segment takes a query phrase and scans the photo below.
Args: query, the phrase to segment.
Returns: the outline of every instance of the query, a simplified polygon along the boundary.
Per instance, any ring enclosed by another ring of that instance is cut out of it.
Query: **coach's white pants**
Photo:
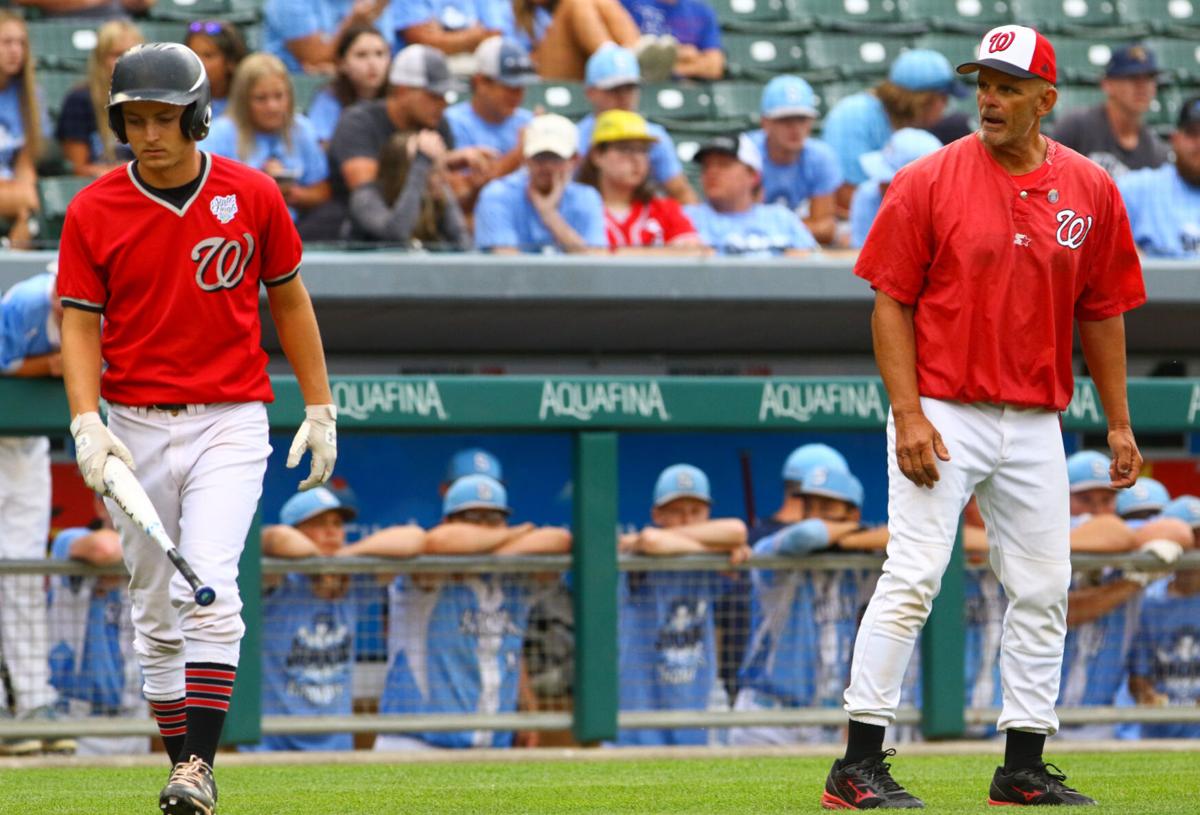
[[[893,720],[905,671],[949,560],[960,514],[973,491],[977,495],[989,538],[991,564],[1009,599],[1001,644],[1002,711],[998,723],[999,730],[1016,729],[1053,734],[1059,725],[1053,706],[1058,693],[1066,620],[1067,594],[1070,580],[1068,484],[1059,418],[1054,412],[983,404],[964,404],[921,398],[922,409],[943,438],[952,460],[937,462],[941,478],[932,489],[917,487],[901,473],[895,459],[895,424],[890,414],[887,428],[889,488],[887,561],[856,638],[845,708],[853,720],[884,726]]]
[[[0,441],[0,559],[41,559],[46,558],[51,508],[51,487],[48,438],[43,437],[2,437]],[[7,666],[14,693],[18,715],[38,707],[53,704],[57,697],[49,681],[47,599],[45,577],[41,574],[0,576],[0,658]]]
[[[184,662],[213,662],[237,666],[244,627],[240,614],[242,605],[237,587],[238,563],[258,502],[270,447],[265,405],[256,403],[192,405],[177,414],[149,409],[112,405],[108,427],[129,447],[136,465],[135,473],[160,516],[166,530],[199,577],[216,591],[217,600],[205,609],[195,605],[192,590],[163,553],[110,499],[107,503],[122,540],[125,561],[130,573],[130,594],[135,632],[134,647],[143,671],[145,696],[153,701],[181,698],[185,689]]]

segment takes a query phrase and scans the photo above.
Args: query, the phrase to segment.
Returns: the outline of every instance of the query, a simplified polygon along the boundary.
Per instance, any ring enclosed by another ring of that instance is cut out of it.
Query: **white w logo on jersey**
[[[1057,231],[1056,240],[1061,245],[1073,249],[1079,249],[1089,233],[1093,223],[1093,216],[1078,216],[1074,210],[1065,209],[1056,213],[1056,219],[1060,225]]]
[[[233,289],[240,283],[255,251],[256,246],[253,236],[245,231],[242,236],[246,241],[245,251],[240,240],[216,236],[201,240],[191,250],[191,259],[198,264],[196,274],[197,285],[204,291],[209,292],[217,291],[223,288]],[[212,276],[209,275],[209,266],[213,267]]]

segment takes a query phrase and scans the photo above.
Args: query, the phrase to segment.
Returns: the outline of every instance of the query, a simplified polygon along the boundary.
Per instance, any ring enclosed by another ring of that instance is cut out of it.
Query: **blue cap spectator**
[[[939,52],[927,49],[912,49],[901,54],[893,63],[889,71],[889,81],[911,91],[931,91],[949,94],[958,97],[965,97],[970,91],[965,85],[956,79],[956,74],[948,59]]]
[[[680,498],[689,498],[712,504],[710,484],[707,475],[697,467],[687,464],[675,464],[665,469],[659,476],[654,487],[653,506],[660,507]]]
[[[1147,477],[1142,477],[1132,486],[1119,492],[1117,497],[1116,508],[1117,514],[1123,518],[1129,518],[1135,515],[1141,516],[1145,513],[1154,514],[1159,514],[1170,500],[1169,493],[1163,484],[1155,479]]]
[[[861,482],[847,470],[819,466],[811,469],[803,482],[802,495],[820,496],[842,501],[860,509],[864,498],[864,492]]]
[[[783,466],[782,477],[784,481],[803,483],[810,472],[819,467],[829,470],[838,469],[849,472],[848,462],[842,453],[830,446],[822,443],[811,443],[800,446],[790,453]]]
[[[767,83],[762,93],[760,103],[760,114],[766,118],[777,118],[795,116],[817,118],[816,95],[809,83],[800,77],[789,75],[782,75],[774,78]]]
[[[1069,486],[1071,493],[1094,489],[1105,489],[1112,490],[1110,470],[1110,460],[1098,451],[1085,450],[1074,453],[1067,458],[1067,467]]]
[[[356,515],[355,509],[344,504],[334,492],[323,486],[299,492],[286,501],[280,511],[280,523],[287,526],[295,526],[328,511],[337,510],[345,520],[352,520]]]
[[[503,483],[503,472],[501,463],[497,457],[485,449],[475,447],[464,449],[454,453],[447,465],[444,481],[448,484],[468,475],[485,475]]]
[[[1163,516],[1174,518],[1184,521],[1194,530],[1200,529],[1200,498],[1192,495],[1186,495],[1178,497],[1167,503],[1162,512]]]
[[[509,514],[511,510],[508,504],[507,491],[503,484],[487,475],[477,474],[462,477],[451,484],[443,500],[443,514],[445,518],[472,509],[493,510]]]
[[[609,43],[597,50],[586,62],[584,82],[586,86],[608,90],[627,85],[637,85],[641,83],[641,74],[637,58],[631,50]]]
[[[906,165],[941,148],[941,142],[926,130],[914,128],[904,128],[894,132],[881,149],[867,152],[859,156],[859,164],[868,178],[856,188],[851,202],[850,219],[852,248],[860,248],[865,242],[868,233],[881,205],[884,193],[898,171]]]

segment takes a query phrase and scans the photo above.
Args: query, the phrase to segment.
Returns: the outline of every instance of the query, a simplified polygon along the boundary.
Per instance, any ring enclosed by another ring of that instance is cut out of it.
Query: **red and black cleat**
[[[849,764],[840,759],[835,761],[827,778],[821,804],[823,808],[853,810],[900,808],[924,808],[923,801],[909,793],[892,778],[889,764],[884,759],[895,755],[895,749],[889,749],[857,762]]]
[[[1002,767],[997,768],[990,786],[988,803],[996,806],[1079,805],[1095,805],[1096,801],[1064,784],[1066,777],[1056,765],[1042,764],[1037,767],[1007,771]]]

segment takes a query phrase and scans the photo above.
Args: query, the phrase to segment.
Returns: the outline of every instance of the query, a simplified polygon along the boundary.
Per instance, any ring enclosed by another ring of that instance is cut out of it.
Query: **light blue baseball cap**
[[[1178,497],[1167,503],[1162,512],[1164,516],[1182,520],[1194,529],[1200,528],[1200,498],[1192,495],[1185,495]]]
[[[889,71],[888,81],[912,91],[935,91],[961,97],[965,96],[969,91],[965,85],[957,81],[955,72],[947,58],[939,52],[928,49],[913,49],[904,52],[894,61]]]
[[[665,469],[659,476],[655,484],[653,506],[658,507],[681,498],[692,498],[711,504],[711,491],[708,477],[702,470],[690,464],[675,464]]]
[[[782,75],[774,78],[766,85],[761,96],[760,109],[761,117],[769,119],[788,117],[807,117],[814,118],[818,116],[815,94],[808,82],[801,78],[793,75]]]
[[[326,487],[321,486],[309,490],[298,492],[285,502],[280,511],[280,524],[295,526],[327,511],[336,510],[348,521],[356,516],[356,512],[352,507],[345,505],[335,493]]]
[[[487,475],[499,481],[503,481],[503,473],[501,464],[497,457],[485,449],[475,447],[461,450],[454,453],[447,465],[444,482],[449,483],[468,475],[477,474]]]
[[[448,489],[443,501],[443,516],[449,516],[470,509],[483,509],[498,510],[507,514],[511,512],[507,499],[506,489],[499,481],[487,475],[473,474],[457,479]]]
[[[804,478],[803,486],[800,491],[800,495],[821,495],[862,508],[863,496],[863,484],[848,471],[837,467],[813,467]]]
[[[641,83],[641,75],[637,58],[632,51],[609,42],[595,51],[586,63],[585,74],[585,86],[608,90],[626,85]]]
[[[809,472],[815,468],[822,467],[828,470],[838,470],[849,472],[848,463],[843,454],[830,446],[822,443],[809,443],[796,448],[786,459],[782,472],[782,480],[804,483]]]
[[[1139,478],[1135,484],[1128,488],[1120,491],[1117,496],[1116,509],[1117,514],[1122,517],[1135,512],[1150,510],[1161,512],[1170,500],[1169,493],[1162,483],[1152,478]]]
[[[943,145],[934,135],[925,130],[914,128],[902,128],[892,134],[882,149],[865,153],[859,156],[859,162],[864,171],[871,180],[882,183],[890,183],[901,168],[915,160],[939,150]]]
[[[1101,453],[1092,450],[1078,451],[1067,458],[1067,469],[1070,492],[1075,493],[1095,489],[1106,489],[1113,490],[1110,474],[1110,459]]]

